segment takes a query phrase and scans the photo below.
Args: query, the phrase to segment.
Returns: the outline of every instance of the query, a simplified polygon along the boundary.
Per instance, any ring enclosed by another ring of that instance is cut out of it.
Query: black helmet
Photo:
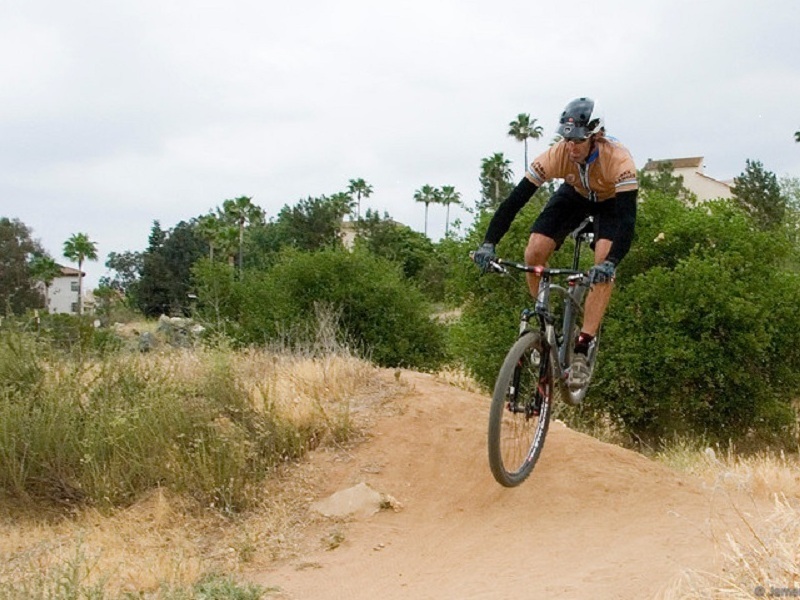
[[[591,98],[581,97],[568,103],[561,115],[558,128],[557,133],[567,139],[585,139],[603,129],[604,125],[603,119],[598,110],[595,102]]]

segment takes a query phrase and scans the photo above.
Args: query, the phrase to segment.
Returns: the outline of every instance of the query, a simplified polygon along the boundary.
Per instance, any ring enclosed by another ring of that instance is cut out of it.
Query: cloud
[[[380,4],[363,0],[278,2],[119,0],[115,2],[34,0],[3,8],[0,20],[0,65],[5,77],[0,99],[0,190],[5,216],[22,218],[55,256],[68,235],[83,230],[100,243],[100,253],[144,248],[154,218],[167,227],[205,212],[232,196],[249,195],[271,215],[302,198],[342,191],[350,178],[365,178],[376,190],[366,204],[422,231],[424,210],[412,197],[423,184],[456,186],[468,205],[478,198],[480,160],[504,151],[518,177],[523,174],[522,145],[507,136],[508,123],[520,112],[530,113],[544,127],[544,139],[531,143],[530,156],[544,150],[555,129],[557,116],[571,97],[589,94],[602,101],[610,131],[629,146],[640,166],[648,158],[705,155],[709,174],[726,179],[742,172],[746,158],[756,158],[778,174],[800,174],[800,147],[792,138],[800,123],[792,109],[800,91],[799,44],[793,30],[800,10],[794,0],[738,5],[720,1],[653,3],[631,0],[577,1],[568,6],[508,0],[496,2],[411,0],[402,4]],[[444,211],[431,206],[429,230],[436,237],[444,230]],[[454,216],[469,217],[454,207]]]

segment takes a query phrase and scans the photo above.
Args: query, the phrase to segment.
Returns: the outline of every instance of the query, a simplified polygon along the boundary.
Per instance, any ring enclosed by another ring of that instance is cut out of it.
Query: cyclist
[[[557,132],[563,138],[536,158],[528,168],[525,176],[497,209],[486,232],[483,243],[473,255],[473,259],[484,273],[490,269],[489,262],[496,257],[495,247],[509,228],[516,215],[545,182],[555,179],[564,179],[563,183],[551,197],[531,228],[531,234],[525,253],[526,264],[545,265],[552,254],[572,231],[589,215],[594,215],[595,241],[595,265],[588,271],[592,287],[586,299],[582,328],[576,342],[567,380],[570,389],[580,389],[589,383],[592,374],[587,361],[588,350],[599,329],[611,295],[616,268],[630,248],[634,233],[638,187],[636,168],[631,154],[619,141],[606,135],[604,122],[593,99],[582,97],[568,103],[561,115]],[[537,298],[540,278],[528,272],[527,280],[531,296]]]

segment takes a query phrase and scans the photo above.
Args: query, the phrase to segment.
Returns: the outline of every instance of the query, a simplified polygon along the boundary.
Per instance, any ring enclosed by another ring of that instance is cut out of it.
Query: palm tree
[[[441,193],[440,202],[446,206],[446,221],[445,236],[447,236],[449,229],[449,208],[450,204],[454,204],[459,205],[460,203],[461,194],[455,190],[454,186],[443,186],[441,189]]]
[[[372,186],[367,183],[364,179],[359,178],[359,179],[353,179],[349,180],[348,192],[351,196],[356,195],[356,209],[357,207],[356,221],[360,220],[360,202],[362,197],[367,198],[372,194],[373,190]]]
[[[64,244],[63,249],[63,254],[67,259],[78,263],[78,267],[79,275],[78,279],[79,283],[78,296],[78,314],[83,315],[83,276],[82,267],[84,260],[97,260],[97,251],[96,244],[89,239],[87,234],[83,233],[73,234]]]
[[[430,203],[436,203],[440,202],[441,196],[441,192],[436,188],[426,184],[414,193],[414,201],[425,203],[425,212],[424,233],[427,237],[428,207]]]
[[[795,141],[800,143],[800,130],[796,132],[795,133]]]
[[[536,119],[531,119],[530,114],[520,113],[515,120],[509,123],[509,128],[508,135],[524,143],[524,157],[526,169],[528,165],[528,139],[539,139],[542,135],[543,129],[540,125],[536,125]]]
[[[342,209],[346,209],[346,213],[351,213],[354,206],[355,202],[350,192],[338,192],[331,195],[329,199],[333,205],[342,207]]]
[[[510,160],[506,159],[502,153],[496,153],[490,157],[482,160],[480,182],[481,182],[484,207],[493,208],[497,207],[507,194],[513,175],[510,165]]]
[[[49,289],[55,277],[61,274],[61,269],[51,257],[44,255],[35,255],[32,260],[29,267],[31,278],[36,281],[42,281],[44,288],[45,311],[49,311]]]
[[[243,241],[245,225],[251,225],[263,222],[264,216],[263,210],[259,207],[253,204],[251,197],[242,196],[234,199],[224,200],[220,216],[223,220],[235,225],[238,229],[238,270],[241,275],[243,263]]]
[[[209,244],[209,257],[210,261],[214,262],[214,253],[215,249],[219,248],[219,243],[220,231],[222,227],[222,223],[213,213],[209,213],[198,218],[196,222],[196,227],[198,235]]]

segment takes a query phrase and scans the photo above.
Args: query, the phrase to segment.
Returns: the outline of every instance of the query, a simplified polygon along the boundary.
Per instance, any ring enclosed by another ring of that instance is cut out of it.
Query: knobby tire
[[[540,455],[548,429],[552,408],[553,375],[548,352],[540,332],[534,331],[523,334],[509,351],[500,370],[495,384],[490,412],[488,435],[488,451],[490,468],[497,482],[506,487],[517,487],[529,476]],[[539,353],[539,365],[533,365],[532,356],[534,351]],[[532,405],[535,401],[539,401],[538,414],[533,414]]]

